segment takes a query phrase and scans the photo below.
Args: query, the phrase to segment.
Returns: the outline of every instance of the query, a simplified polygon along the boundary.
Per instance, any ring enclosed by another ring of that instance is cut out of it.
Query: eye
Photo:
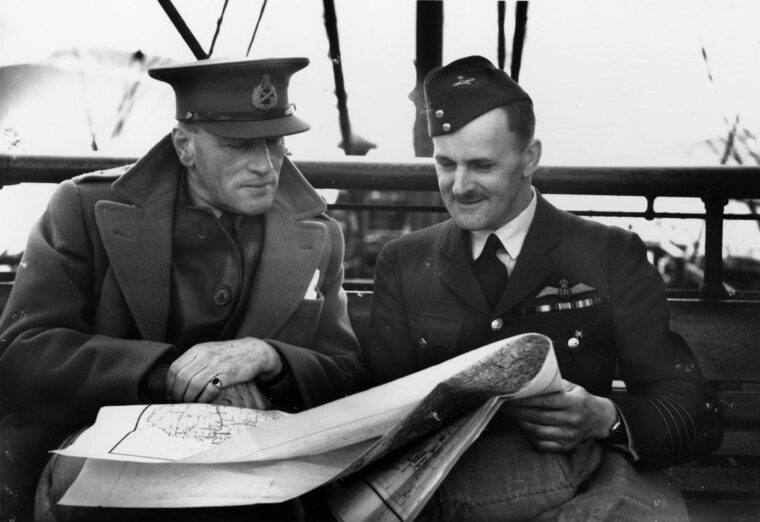
[[[269,149],[276,149],[283,148],[284,146],[284,139],[281,137],[269,137],[267,138],[266,139],[266,144]]]
[[[446,159],[440,158],[436,158],[436,167],[440,170],[444,171],[451,170],[456,168],[456,163],[452,161]]]
[[[476,162],[471,165],[471,167],[474,171],[481,172],[488,172],[492,170],[494,166],[494,164],[490,162]]]
[[[226,142],[223,146],[227,149],[235,151],[241,151],[246,149],[247,147],[247,142],[243,141],[232,141],[228,142]]]

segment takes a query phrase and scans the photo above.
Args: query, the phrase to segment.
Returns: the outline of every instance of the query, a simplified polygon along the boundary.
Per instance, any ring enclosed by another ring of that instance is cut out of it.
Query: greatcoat
[[[185,173],[168,135],[133,166],[84,175],[59,185],[44,214],[33,229],[0,323],[0,435],[5,453],[1,478],[9,484],[27,482],[12,471],[29,476],[65,433],[92,422],[101,406],[139,403],[138,389],[141,379],[160,358],[176,356],[176,348],[165,341],[171,293],[173,220],[178,183]],[[256,337],[271,343],[285,359],[304,407],[311,407],[357,391],[364,385],[365,371],[360,361],[358,343],[349,322],[345,294],[342,288],[344,241],[339,223],[325,215],[326,205],[287,157],[283,164],[274,203],[265,216],[264,243],[244,315],[233,338]],[[317,298],[306,292],[317,268],[319,274]]]

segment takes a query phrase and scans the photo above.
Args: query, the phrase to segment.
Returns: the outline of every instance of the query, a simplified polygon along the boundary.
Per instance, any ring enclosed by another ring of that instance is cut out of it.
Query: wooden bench
[[[760,301],[708,301],[693,299],[669,299],[672,318],[672,328],[684,336],[694,351],[705,377],[720,395],[726,415],[726,430],[721,447],[708,457],[667,469],[667,473],[683,492],[692,521],[734,520],[760,520]],[[355,330],[363,345],[367,340],[372,291],[349,291],[349,313]]]
[[[722,445],[715,453],[705,458],[668,469],[667,473],[679,485],[686,499],[690,514],[694,521],[732,520],[740,521],[760,519],[760,301],[708,301],[692,299],[669,299],[673,328],[685,337],[694,351],[707,380],[713,385],[722,400],[726,416],[726,430]],[[349,290],[348,294],[350,319],[363,345],[367,340],[372,293],[368,290]],[[6,303],[11,287],[11,282],[0,282],[0,311]]]

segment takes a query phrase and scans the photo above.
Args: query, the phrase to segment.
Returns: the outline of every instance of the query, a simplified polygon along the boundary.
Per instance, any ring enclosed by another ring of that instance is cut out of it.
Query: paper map
[[[294,498],[327,483],[354,475],[376,461],[387,470],[373,478],[377,490],[389,489],[382,496],[393,501],[402,520],[414,515],[419,506],[408,501],[425,497],[420,491],[431,493],[488,422],[495,409],[494,401],[542,394],[558,389],[562,381],[550,339],[540,334],[524,334],[487,345],[395,381],[294,414],[198,404],[106,407],[100,409],[96,423],[59,454],[88,459],[79,476],[60,502],[65,505],[117,507],[177,507],[218,506],[278,502]],[[423,444],[408,454],[402,453],[415,441]],[[473,420],[459,424],[460,420],[468,416]],[[355,499],[348,495],[346,502],[353,504]]]
[[[285,413],[278,411],[266,411],[207,404],[163,404],[146,406],[139,416],[135,427],[112,448],[111,453],[117,455],[151,458],[164,461],[170,461],[182,459],[208,449],[225,441],[245,428],[256,426],[283,417]]]

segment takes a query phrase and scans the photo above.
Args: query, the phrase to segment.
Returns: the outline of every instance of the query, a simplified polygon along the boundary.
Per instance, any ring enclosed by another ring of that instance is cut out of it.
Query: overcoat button
[[[444,114],[444,111],[440,109],[435,112],[435,116],[438,118],[442,118]]]
[[[199,239],[207,239],[210,235],[210,226],[206,222],[198,220],[196,228],[196,237]]]
[[[492,321],[490,325],[491,329],[495,332],[499,332],[502,329],[503,325],[503,321],[501,318],[497,318]]]
[[[427,342],[425,338],[424,337],[420,337],[418,340],[418,343],[421,349],[422,347],[423,349],[427,347]]]
[[[575,337],[571,337],[567,342],[568,347],[570,351],[576,351],[580,348],[580,343],[579,339]]]
[[[225,305],[229,303],[231,297],[231,293],[229,288],[225,286],[220,286],[215,292],[213,297],[215,304],[221,306]]]
[[[446,132],[450,131],[451,127],[452,126],[448,123],[444,123],[442,126],[443,131]]]

